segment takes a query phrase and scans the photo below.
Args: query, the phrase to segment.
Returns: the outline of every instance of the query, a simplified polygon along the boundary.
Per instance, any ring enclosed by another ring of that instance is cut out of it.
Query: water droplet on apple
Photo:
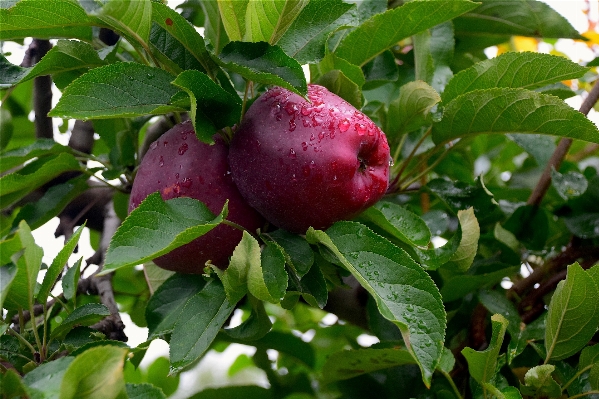
[[[310,140],[310,141],[314,141],[316,138],[315,134],[313,133],[311,133]]]
[[[337,176],[335,174],[333,177],[334,182],[335,181],[337,180]]]
[[[362,123],[356,123],[355,126],[355,128],[358,133],[358,134],[362,136],[366,134],[367,130],[367,126]]]
[[[304,176],[306,176],[306,177],[310,175],[311,171],[310,166],[308,165],[304,165],[304,167],[302,168]]]
[[[350,125],[350,123],[348,119],[342,119],[344,120],[340,121],[338,125],[340,132],[345,132],[349,129]]]
[[[309,127],[310,125],[310,124],[309,120],[305,119],[303,119],[302,122],[304,127]]]
[[[354,111],[354,114],[357,119],[362,120],[364,118],[364,114],[359,111],[355,110],[357,111]]]
[[[297,156],[295,151],[292,147],[289,151],[289,157],[293,159],[295,159]]]
[[[329,135],[331,139],[334,139],[335,135],[335,131],[333,130],[331,130]]]
[[[289,122],[289,129],[290,131],[294,131],[296,128],[296,123],[294,119],[291,119]]]
[[[292,115],[298,111],[298,107],[296,103],[292,102],[288,102],[285,106],[285,108],[286,112],[290,115]]]
[[[308,148],[308,146],[307,142],[302,142],[301,144],[302,146],[302,148],[305,152]]]
[[[388,163],[390,167],[393,167],[394,166],[394,162],[393,158],[390,158],[389,161],[389,163]]]
[[[179,147],[178,152],[179,155],[183,155],[188,149],[188,144],[186,143],[184,143]]]
[[[325,132],[323,131],[321,131],[318,136],[319,138],[319,142],[323,139],[324,139],[325,136]]]
[[[184,178],[182,182],[179,184],[183,187],[187,188],[191,187],[192,183],[192,180],[189,178]]]
[[[282,117],[281,113],[277,113],[275,118],[278,122],[279,121],[283,118]]]
[[[164,166],[164,160],[163,156],[160,156],[159,159],[159,165],[160,167]]]
[[[302,107],[301,112],[302,115],[307,116],[311,114],[312,110],[311,108],[307,107]]]
[[[176,173],[175,176],[176,179],[179,179],[180,175],[179,173]]]
[[[166,147],[168,143],[168,141],[164,141],[164,147]]]
[[[159,142],[155,141],[151,143],[150,148],[152,150],[156,149],[158,145],[158,143]]]

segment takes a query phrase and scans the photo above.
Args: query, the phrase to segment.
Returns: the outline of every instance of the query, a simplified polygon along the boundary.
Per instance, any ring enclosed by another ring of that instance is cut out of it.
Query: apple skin
[[[129,205],[129,212],[136,208],[149,194],[159,191],[164,200],[180,197],[190,197],[201,201],[215,214],[220,213],[226,200],[229,199],[227,220],[237,223],[252,232],[263,225],[264,219],[244,201],[232,180],[227,159],[228,148],[220,136],[215,136],[215,144],[209,145],[199,141],[196,136],[191,122],[187,121],[173,127],[152,144],[141,162],[132,187]],[[164,255],[154,259],[154,263],[161,268],[178,272],[198,274],[203,272],[206,261],[210,260],[215,265],[222,269],[228,267],[228,260],[234,249],[242,237],[242,232],[232,227],[221,224],[199,238]]]
[[[318,85],[308,85],[308,102],[300,96],[280,87],[272,88],[261,96],[250,106],[230,144],[229,161],[234,182],[247,202],[274,225],[295,233],[304,233],[311,226],[316,229],[326,229],[338,220],[352,218],[381,199],[388,187],[390,156],[390,149],[385,135],[368,117],[338,96]]]

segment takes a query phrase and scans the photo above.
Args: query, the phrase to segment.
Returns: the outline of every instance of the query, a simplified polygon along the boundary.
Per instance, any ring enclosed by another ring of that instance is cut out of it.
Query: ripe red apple
[[[317,229],[325,229],[336,221],[351,218],[378,201],[385,193],[388,187],[390,151],[385,135],[368,117],[338,96],[318,85],[308,85],[308,100],[285,89],[277,87],[271,89],[256,100],[247,111],[230,145],[229,160],[234,181],[246,201],[274,225],[295,233],[303,233],[311,226]]]
[[[214,213],[218,215],[227,199],[229,212],[227,219],[240,225],[253,232],[263,224],[263,219],[255,210],[248,206],[233,183],[227,160],[228,148],[220,136],[215,136],[215,145],[208,145],[197,140],[191,121],[188,121],[177,125],[165,133],[152,144],[142,160],[133,184],[130,198],[129,211],[133,210],[151,193],[159,191],[164,200],[180,197],[190,197],[201,201]],[[154,260],[155,264],[165,269],[185,273],[202,273],[206,261],[210,260],[221,269],[229,265],[227,260],[242,237],[242,231],[225,225],[219,225],[205,235]]]

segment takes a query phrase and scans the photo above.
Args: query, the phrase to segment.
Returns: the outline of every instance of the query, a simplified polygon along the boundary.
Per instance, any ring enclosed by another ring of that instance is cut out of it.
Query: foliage
[[[246,368],[261,370],[269,387],[245,386],[204,389],[193,398],[316,398],[411,397],[464,398],[580,397],[599,393],[599,351],[594,344],[599,323],[599,179],[597,126],[562,100],[584,93],[592,107],[598,95],[589,89],[598,72],[557,55],[514,51],[522,38],[584,40],[565,19],[540,1],[442,0],[345,2],[341,0],[213,1],[188,0],[175,11],[158,0],[19,0],[0,3],[0,40],[20,42],[25,38],[58,39],[39,60],[18,66],[0,54],[1,126],[0,302],[4,310],[0,322],[0,383],[3,398],[163,398],[177,390],[179,372],[192,368],[210,350],[222,351],[235,342],[255,349],[252,356],[240,355],[229,373]],[[186,276],[159,270],[151,260],[227,222],[227,206],[215,216],[200,202],[186,197],[165,201],[155,193],[127,216],[128,194],[140,160],[152,140],[188,114],[201,141],[210,142],[217,131],[228,140],[252,100],[274,84],[306,96],[308,82],[320,83],[363,111],[385,131],[394,157],[387,197],[351,221],[342,221],[323,231],[310,229],[302,236],[275,229],[245,232],[225,271],[208,265],[203,275]],[[44,137],[28,116],[44,119],[32,94],[49,75],[62,94],[48,116],[76,121],[70,146]],[[43,250],[31,232],[58,215],[66,243],[50,266],[42,263]],[[95,231],[97,254],[91,259],[68,264],[85,226]],[[146,371],[138,368],[152,340],[162,338],[170,344],[170,360],[159,359]],[[119,311],[149,331],[148,341],[136,347],[127,346]],[[573,144],[565,161],[552,159],[557,141]],[[84,149],[73,142],[87,130],[93,144]],[[488,60],[483,49],[497,44],[501,55]],[[545,178],[551,178],[551,188],[531,200]],[[323,323],[324,310],[340,316],[335,323]],[[376,337],[378,343],[363,348],[364,333]],[[241,324],[230,325],[232,315],[241,316]],[[309,65],[310,78],[307,82],[301,65]],[[521,275],[522,265],[533,272]]]

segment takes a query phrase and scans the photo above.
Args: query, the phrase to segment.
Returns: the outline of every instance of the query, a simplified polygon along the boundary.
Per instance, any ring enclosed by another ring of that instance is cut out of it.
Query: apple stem
[[[244,227],[238,224],[233,222],[226,219],[224,219],[221,223],[237,229],[243,231],[247,231]]]

